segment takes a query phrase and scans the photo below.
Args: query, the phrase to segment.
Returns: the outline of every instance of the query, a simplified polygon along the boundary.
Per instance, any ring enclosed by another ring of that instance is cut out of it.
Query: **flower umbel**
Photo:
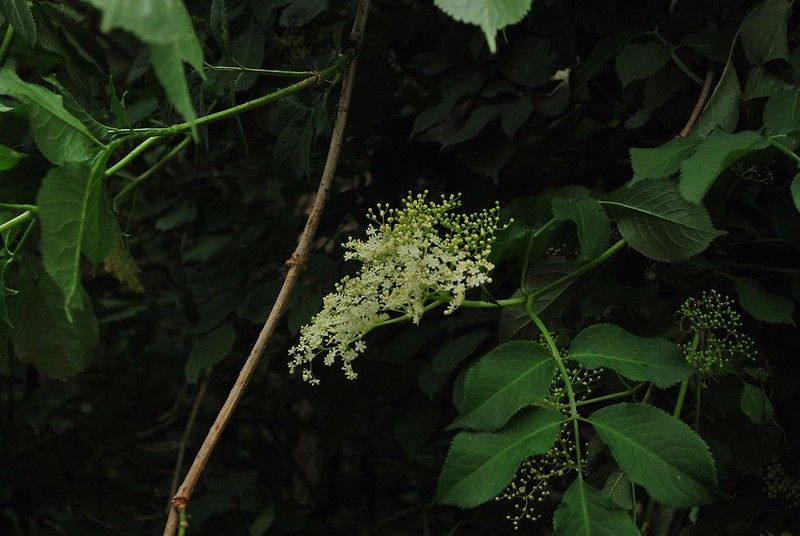
[[[368,210],[368,217],[373,223],[367,228],[365,240],[350,238],[342,246],[347,250],[343,258],[361,262],[361,267],[354,276],[343,278],[323,300],[323,309],[301,328],[299,342],[290,351],[290,373],[301,367],[303,379],[313,384],[320,382],[312,373],[312,361],[323,354],[323,363],[329,367],[339,360],[347,379],[357,378],[351,362],[367,348],[362,338],[375,327],[408,318],[416,325],[426,311],[442,303],[448,304],[444,314],[452,313],[463,301],[467,290],[491,282],[489,274],[494,265],[487,260],[499,219],[498,206],[473,214],[451,213],[461,205],[460,196],[442,196],[439,202],[428,201],[426,192],[415,196],[409,195],[398,209],[379,204],[376,211]]]

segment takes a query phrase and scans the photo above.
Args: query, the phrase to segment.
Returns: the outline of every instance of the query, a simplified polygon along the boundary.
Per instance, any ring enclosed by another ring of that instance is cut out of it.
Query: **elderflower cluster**
[[[782,500],[786,502],[788,507],[793,509],[800,507],[800,478],[777,460],[773,460],[770,464],[766,466],[762,472],[762,478],[764,485],[764,490],[770,499]]]
[[[741,316],[733,307],[733,300],[714,290],[701,293],[700,298],[688,298],[679,309],[682,327],[699,337],[696,348],[689,341],[682,346],[687,362],[702,373],[713,373],[722,371],[736,358],[755,359],[755,342],[748,336],[741,332],[742,327]]]
[[[417,324],[425,311],[441,303],[447,303],[445,314],[451,313],[463,302],[467,290],[491,282],[489,274],[494,265],[487,260],[499,219],[498,206],[472,214],[451,213],[461,205],[460,196],[442,196],[439,202],[427,201],[427,192],[415,196],[409,195],[398,209],[379,204],[376,211],[369,210],[368,217],[373,223],[368,227],[365,240],[350,238],[342,246],[347,250],[343,258],[360,262],[362,266],[354,276],[343,278],[335,287],[335,291],[324,298],[322,310],[306,325],[301,328],[299,341],[290,351],[290,373],[301,368],[303,379],[313,384],[319,384],[312,371],[312,363],[317,356],[322,355],[324,364],[331,367],[338,359],[347,379],[358,377],[352,366],[352,361],[366,350],[363,336],[377,326],[405,317]]]

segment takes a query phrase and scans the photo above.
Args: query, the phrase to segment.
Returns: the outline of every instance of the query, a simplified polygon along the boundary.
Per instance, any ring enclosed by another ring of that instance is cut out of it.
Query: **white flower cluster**
[[[443,303],[448,303],[445,314],[449,314],[463,302],[467,290],[492,281],[488,274],[494,266],[487,260],[499,219],[498,206],[472,214],[451,214],[461,203],[459,196],[442,197],[439,202],[427,201],[427,192],[404,199],[402,208],[395,209],[379,204],[376,212],[369,210],[368,217],[373,223],[368,227],[366,240],[350,239],[342,246],[347,250],[343,258],[359,261],[363,264],[355,276],[343,278],[335,287],[335,291],[324,298],[322,311],[313,317],[310,323],[302,327],[298,344],[290,349],[290,373],[301,367],[304,380],[316,385],[320,381],[314,377],[311,367],[315,357],[322,354],[324,364],[331,367],[338,357],[347,379],[355,379],[357,374],[352,367],[352,361],[367,348],[362,337],[374,328],[383,324],[408,319],[417,324],[425,311]]]

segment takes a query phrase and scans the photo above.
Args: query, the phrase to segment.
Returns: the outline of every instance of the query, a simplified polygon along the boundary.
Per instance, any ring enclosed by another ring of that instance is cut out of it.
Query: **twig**
[[[685,125],[678,135],[680,138],[686,138],[689,134],[694,126],[700,115],[709,93],[713,80],[715,72],[710,68],[706,73],[702,88],[694,107]]]
[[[13,40],[14,34],[14,27],[8,22],[0,48],[0,66],[4,65],[9,53],[11,44]]]
[[[219,439],[258,365],[265,349],[284,311],[301,271],[305,266],[313,237],[319,224],[324,207],[328,199],[343,140],[356,69],[358,48],[363,36],[370,0],[359,0],[350,37],[353,46],[351,59],[345,71],[327,156],[321,179],[305,226],[298,240],[298,245],[287,264],[288,270],[280,292],[260,333],[229,394],[201,446],[183,482],[174,496],[163,536],[173,536],[177,527],[179,510],[185,511],[186,505]]]

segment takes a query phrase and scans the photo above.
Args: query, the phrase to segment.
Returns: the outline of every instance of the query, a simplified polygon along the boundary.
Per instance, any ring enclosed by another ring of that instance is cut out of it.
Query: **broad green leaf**
[[[784,296],[769,293],[760,282],[754,279],[742,277],[735,277],[734,282],[741,306],[757,320],[770,323],[783,323],[791,325],[796,325],[793,318],[794,304],[792,300]]]
[[[87,128],[97,139],[104,140],[109,136],[109,128],[97,121],[54,76],[50,76],[43,79],[52,86],[62,98],[62,102],[66,110],[84,124]]]
[[[741,89],[733,62],[729,61],[726,65],[718,82],[701,115],[693,129],[693,133],[703,138],[717,128],[731,132],[735,130],[739,116],[739,103],[741,99]]]
[[[481,89],[488,75],[481,71],[462,71],[444,80],[438,87],[442,99],[435,105],[420,112],[415,121],[412,131],[412,135],[430,128],[451,111],[456,104],[464,97],[477,93]]]
[[[503,110],[502,117],[502,126],[503,130],[508,137],[513,139],[519,129],[523,126],[530,116],[533,110],[533,100],[526,96],[521,98],[506,105]]]
[[[617,469],[610,473],[605,482],[600,492],[615,505],[620,508],[627,511],[633,511],[636,506],[632,492],[632,484],[625,474],[621,470]]]
[[[73,310],[81,307],[80,257],[82,251],[95,266],[106,257],[114,243],[119,231],[103,189],[104,168],[108,157],[107,153],[100,153],[90,165],[84,164],[75,164],[51,169],[44,178],[37,197],[41,227],[41,248],[45,270],[62,290],[67,317],[71,318]]]
[[[502,71],[508,79],[516,83],[527,86],[536,86],[548,83],[556,70],[554,63],[556,56],[556,52],[548,40],[536,37],[526,37],[514,41],[507,54],[505,63],[503,64]]]
[[[689,507],[711,502],[719,496],[713,460],[707,446],[699,436],[680,420],[653,406],[640,403],[622,403],[600,409],[592,414],[588,419],[604,442],[610,447],[611,452],[619,466],[632,481],[644,487],[650,496],[660,503],[680,507]]]
[[[547,351],[540,345],[531,341],[513,341],[497,347],[486,354],[468,370],[464,385],[463,403],[459,415],[448,428],[468,428],[486,431],[496,430],[506,424],[511,417],[521,409],[535,404],[543,399],[549,390],[555,367],[554,362]]]
[[[114,241],[114,244],[106,256],[103,262],[104,270],[112,275],[119,281],[124,284],[127,289],[136,293],[143,293],[145,289],[139,276],[140,270],[134,259],[124,244],[121,236]]]
[[[744,131],[733,134],[718,130],[713,132],[698,146],[693,155],[684,161],[681,165],[681,174],[679,184],[680,192],[686,200],[695,203],[700,203],[718,176],[733,163],[753,151],[767,147],[768,143],[759,133],[752,131]]]
[[[522,460],[533,455],[540,454],[551,448],[560,433],[561,424],[564,418],[560,412],[551,409],[535,408],[520,415],[501,431],[496,433],[464,432],[457,434],[452,443],[438,482],[435,502],[469,508],[477,506],[494,498],[511,482]]]
[[[26,41],[28,45],[33,46],[37,40],[37,28],[35,20],[31,11],[31,4],[30,0],[0,0],[0,12],[5,18],[13,26],[15,31]]]
[[[181,0],[86,0],[102,12],[101,30],[105,32],[120,28],[128,31],[150,46],[151,56],[154,70],[169,99],[181,115],[187,120],[193,120],[196,116],[187,86],[183,63],[191,65],[200,76],[204,76],[202,49],[193,29],[190,16]]]
[[[288,6],[282,11],[279,22],[282,26],[291,27],[298,27],[303,26],[308,23],[325,10],[328,6],[328,0],[291,0]]]
[[[765,103],[763,114],[763,123],[767,134],[790,134],[800,130],[800,90],[796,89],[778,91],[771,96]]]
[[[759,67],[750,70],[744,92],[743,98],[745,101],[770,96],[781,90],[793,88],[792,84],[774,75],[764,67]]]
[[[706,28],[696,32],[685,36],[681,42],[681,46],[685,46],[714,61],[722,63],[726,63],[732,40],[732,35],[728,31]]]
[[[10,148],[0,144],[0,171],[7,171],[14,168],[19,162],[21,160],[27,156],[27,155],[18,152]]]
[[[558,197],[552,200],[553,215],[556,219],[564,221],[571,221],[576,224],[578,237],[580,245],[580,253],[575,261],[579,263],[590,261],[600,255],[607,247],[611,232],[609,219],[603,208],[598,201],[592,198],[586,198],[575,200],[570,200]]]
[[[432,360],[432,367],[434,371],[439,372],[452,370],[457,366],[465,359],[473,354],[481,344],[489,338],[490,334],[487,331],[477,330],[465,334],[447,341],[436,354]]]
[[[310,171],[310,156],[313,137],[313,123],[310,117],[302,117],[297,120],[290,122],[281,132],[275,144],[273,158],[276,172],[280,178],[295,179],[307,176]]]
[[[790,188],[792,198],[796,209],[800,212],[800,174],[796,175],[792,181]]]
[[[205,368],[213,366],[222,361],[229,353],[233,345],[235,338],[235,333],[233,327],[229,324],[225,324],[215,329],[197,340],[192,349],[185,365],[185,374],[187,382],[192,383],[196,383],[199,378],[200,374]]]
[[[678,171],[682,162],[691,156],[697,146],[702,140],[697,137],[689,137],[685,138],[675,138],[658,147],[650,148],[630,148],[629,153],[634,174],[630,184],[634,184],[642,180],[660,178],[669,176]]]
[[[752,63],[761,64],[774,59],[781,59],[788,60],[789,54],[787,30],[787,25],[792,2],[785,0],[766,0],[757,4],[755,8],[745,17],[740,29],[742,44],[745,54]]]
[[[91,155],[93,136],[83,123],[66,110],[61,97],[41,86],[24,82],[11,69],[3,68],[0,72],[0,94],[12,96],[25,104],[28,111],[29,121],[37,146],[47,159],[58,165],[67,163],[87,160]]]
[[[753,423],[760,426],[766,422],[772,415],[774,411],[773,406],[761,388],[752,385],[748,383],[744,383],[740,399],[740,409]]]
[[[654,74],[670,61],[671,48],[660,43],[647,42],[629,44],[622,49],[616,58],[616,71],[623,87],[636,80],[646,78]]]
[[[435,5],[455,20],[466,23],[480,26],[486,37],[491,52],[496,52],[496,32],[507,26],[521,21],[531,8],[532,0],[434,0]]]
[[[709,215],[702,205],[690,203],[682,197],[675,182],[668,179],[661,180],[649,179],[618,190],[611,195],[608,200],[602,202],[617,220],[618,229],[629,245],[644,255],[655,260],[671,262],[683,260],[698,254],[707,248],[713,239],[721,234],[712,224]]]
[[[553,516],[554,536],[638,536],[639,532],[631,517],[611,502],[608,497],[585,482],[582,476],[578,476],[565,493],[559,506]]]
[[[16,354],[21,360],[31,363],[44,375],[63,380],[68,379],[86,368],[91,358],[92,351],[98,339],[98,330],[91,303],[87,295],[78,287],[74,300],[80,303],[71,320],[66,316],[62,291],[32,258],[22,264],[18,285],[19,293],[8,300],[9,310],[14,327],[11,331],[12,344]]]
[[[602,70],[603,66],[623,48],[623,47],[642,33],[635,30],[624,30],[611,35],[601,40],[581,64],[576,69],[574,76],[574,84],[577,91],[584,92],[588,82]]]
[[[488,105],[479,107],[471,112],[464,123],[461,128],[443,140],[442,143],[443,147],[454,145],[471,139],[478,135],[491,120],[503,113],[505,105]]]
[[[679,347],[674,343],[661,339],[653,339],[636,336],[618,326],[610,324],[595,324],[581,331],[574,339],[570,347],[569,356],[591,370],[600,367],[612,369],[627,378],[637,381],[649,381],[661,388],[666,388],[691,376],[692,370],[686,363]]]

